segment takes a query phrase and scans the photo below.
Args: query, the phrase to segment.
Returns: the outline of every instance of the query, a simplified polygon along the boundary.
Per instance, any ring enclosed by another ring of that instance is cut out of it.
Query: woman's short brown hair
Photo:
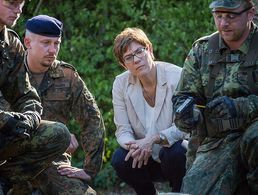
[[[125,28],[121,33],[117,35],[114,41],[114,44],[113,51],[116,58],[120,64],[124,64],[123,55],[127,50],[129,45],[133,42],[136,42],[142,45],[151,49],[151,53],[152,51],[152,44],[145,33],[140,29],[138,28]],[[152,53],[152,57],[154,60],[154,57]]]

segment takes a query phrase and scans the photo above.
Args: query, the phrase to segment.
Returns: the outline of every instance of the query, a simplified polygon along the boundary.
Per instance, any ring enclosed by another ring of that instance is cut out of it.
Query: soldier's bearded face
[[[213,13],[214,20],[217,28],[222,37],[226,43],[241,41],[246,38],[246,36],[249,32],[249,27],[251,19],[250,20],[252,12],[251,14],[252,9],[250,8],[245,9],[242,5],[241,7],[232,10],[230,9],[226,9],[222,8],[216,9]]]
[[[60,47],[61,39],[60,37],[50,37],[38,35],[34,34],[31,41],[30,46],[31,48],[28,50],[29,56],[33,58],[36,63],[36,64],[40,64],[43,67],[47,68],[51,66],[53,64],[57,57],[59,52]]]

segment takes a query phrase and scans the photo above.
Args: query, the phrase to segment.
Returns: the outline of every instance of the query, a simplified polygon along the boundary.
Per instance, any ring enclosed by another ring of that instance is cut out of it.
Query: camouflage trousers
[[[30,139],[26,139],[13,142],[7,142],[5,146],[0,150],[0,161],[5,162],[0,165],[0,177],[7,179],[12,184],[18,183],[22,183],[34,179],[38,175],[45,169],[51,165],[52,161],[66,150],[69,145],[70,141],[70,134],[67,128],[64,124],[56,122],[46,121],[42,120],[39,126],[32,134]]]
[[[57,167],[62,164],[71,164],[71,157],[69,154],[65,153],[56,159],[55,159],[53,165],[45,170],[36,178],[35,182],[36,184],[41,190],[45,195],[51,195],[49,194],[58,195],[72,195],[70,194],[77,195],[95,195],[96,193],[92,188],[88,186],[88,184],[77,178],[74,178],[60,175],[57,171]]]
[[[198,149],[195,159],[189,168],[183,180],[181,191],[193,195],[246,195],[251,195],[258,194],[258,126],[258,122],[255,122],[248,127],[244,133],[232,133],[223,138],[206,138]]]
[[[192,131],[191,134],[191,136],[188,143],[188,147],[186,155],[187,159],[186,160],[186,170],[190,169],[196,157],[196,155],[198,148],[204,139],[204,138],[199,136],[196,131]]]
[[[96,192],[87,184],[81,180],[77,178],[73,178],[65,176],[60,175],[57,171],[57,167],[62,164],[71,164],[71,157],[69,154],[65,153],[64,154],[55,159],[52,165],[39,174],[31,183],[32,183],[34,188],[36,187],[36,188],[43,193],[40,194],[45,195],[96,195]],[[31,194],[32,190],[28,184],[24,184],[24,185],[19,184],[19,185],[14,186],[13,193],[19,195],[24,194]]]

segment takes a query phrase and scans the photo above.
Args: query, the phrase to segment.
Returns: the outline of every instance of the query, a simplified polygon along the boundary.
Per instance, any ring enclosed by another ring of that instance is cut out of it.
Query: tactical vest
[[[219,50],[219,33],[217,32],[211,35],[208,40],[208,65],[210,70],[208,83],[205,92],[206,97],[208,102],[212,100],[212,96],[215,85],[215,80],[218,75],[223,64],[226,63],[243,62],[242,67],[247,73],[247,82],[252,94],[258,94],[258,92],[255,86],[255,82],[253,72],[256,66],[256,60],[258,56],[258,33],[257,29],[252,38],[247,55],[243,57],[238,54],[233,54],[225,52],[221,54]],[[210,117],[206,117],[206,124],[207,128],[208,136],[212,137],[226,133],[230,131],[239,130],[241,126],[243,126],[244,122],[243,118],[239,117],[227,119],[211,119]]]

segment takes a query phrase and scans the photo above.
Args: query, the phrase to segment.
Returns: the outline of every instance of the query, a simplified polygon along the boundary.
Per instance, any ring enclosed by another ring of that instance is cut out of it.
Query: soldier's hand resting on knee
[[[76,178],[88,181],[92,180],[91,179],[91,177],[82,169],[75,167],[73,167],[68,164],[62,164],[64,165],[60,165],[57,169],[58,173],[64,176]]]

